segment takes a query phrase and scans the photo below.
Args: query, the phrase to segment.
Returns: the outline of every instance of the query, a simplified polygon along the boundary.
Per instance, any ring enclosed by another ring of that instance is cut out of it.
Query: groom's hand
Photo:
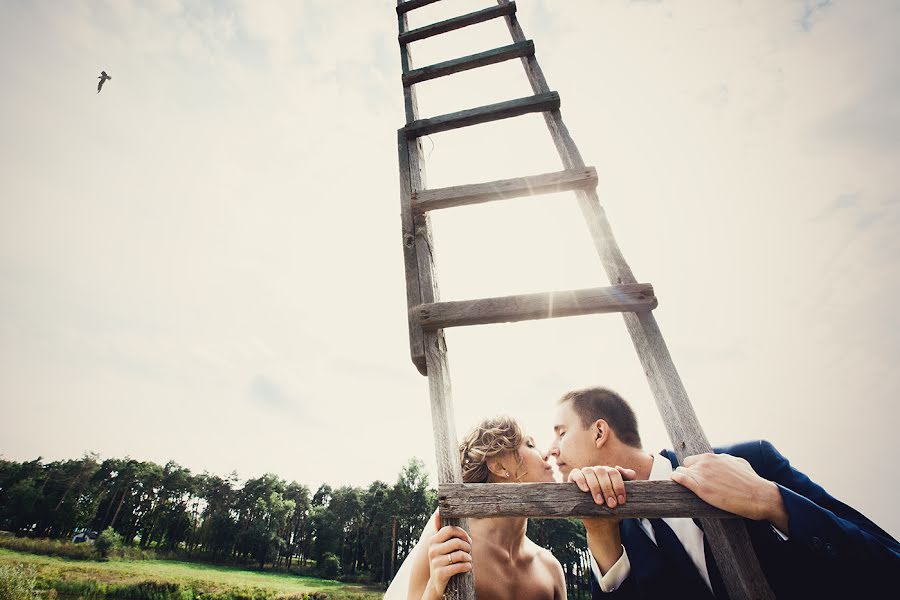
[[[605,505],[612,509],[626,502],[624,480],[633,480],[636,475],[635,471],[621,467],[594,466],[571,470],[567,480],[576,483],[583,492],[590,492],[596,504]],[[607,573],[620,559],[624,551],[621,541],[619,526],[620,519],[610,518],[585,518],[581,520],[585,527],[589,548],[603,574]]]
[[[672,473],[671,479],[690,490],[703,500],[715,507],[749,519],[769,521],[787,535],[788,530],[788,516],[778,486],[774,483],[759,476],[745,459],[726,454],[716,454],[709,453],[686,457],[683,464]]]
[[[634,470],[622,467],[592,466],[593,467],[575,468],[569,473],[568,480],[577,484],[583,492],[590,492],[596,504],[605,505],[612,509],[626,502],[625,480],[633,480],[636,475]]]

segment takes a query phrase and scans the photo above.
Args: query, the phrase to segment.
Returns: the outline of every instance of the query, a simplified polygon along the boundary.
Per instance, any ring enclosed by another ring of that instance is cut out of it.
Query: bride
[[[419,542],[406,559],[386,592],[385,600],[440,600],[452,575],[473,571],[478,600],[511,599],[558,600],[567,598],[562,566],[551,553],[526,537],[527,517],[511,517],[469,520],[471,537],[459,527],[441,526],[437,512],[425,529]],[[485,419],[469,433],[459,446],[464,483],[554,482],[551,467],[530,437],[526,437],[516,421],[508,417]]]

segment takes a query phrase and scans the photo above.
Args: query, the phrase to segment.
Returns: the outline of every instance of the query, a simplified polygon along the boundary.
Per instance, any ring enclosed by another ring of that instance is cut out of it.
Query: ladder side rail
[[[439,484],[462,483],[462,471],[459,458],[458,441],[455,427],[446,343],[443,330],[423,331],[424,347],[430,399],[433,431]],[[434,273],[434,247],[429,217],[426,213],[414,216],[416,251],[421,296],[424,302],[436,302],[439,297],[439,291]],[[448,583],[444,596],[445,600],[476,600],[473,572],[453,576]],[[415,139],[407,142],[410,153],[411,173],[420,172],[421,146]],[[448,518],[442,520],[442,525],[456,525],[469,532],[468,518]],[[420,178],[413,177],[413,189],[422,182]]]
[[[639,356],[652,358],[653,362],[644,365],[650,382],[665,382],[665,385],[653,390],[655,398],[658,392],[663,392],[665,400],[659,407],[680,463],[688,455],[710,452],[712,448],[696,416],[658,327],[655,328],[657,335],[650,338],[652,326],[647,326],[647,333],[642,333],[637,329],[633,332],[646,342],[638,346],[638,338],[634,338]],[[579,202],[603,266],[612,284],[631,284],[637,281],[617,243],[595,189],[575,190]],[[545,114],[548,121],[552,121],[551,134],[565,169],[584,168],[584,162],[558,110]],[[549,87],[535,57],[524,57],[522,61],[536,94]],[[524,34],[514,15],[506,18],[513,39],[524,38]],[[636,317],[631,320],[626,312],[625,318],[635,323],[643,330],[644,326]],[[508,0],[497,0],[501,5]]]
[[[422,375],[427,375],[424,345],[424,335],[416,314],[417,307],[423,304],[419,279],[414,217],[411,204],[412,186],[408,147],[410,143],[402,127],[398,132],[398,149],[400,176],[402,241],[403,249],[407,304],[407,317],[411,360]]]
[[[429,217],[424,214],[414,215],[411,205],[411,197],[427,188],[423,166],[423,148],[420,138],[410,138],[406,126],[398,131],[398,143],[401,147],[401,163],[407,176],[408,188],[410,192],[410,203],[402,207],[404,224],[412,222],[411,232],[404,231],[404,248],[412,241],[415,263],[410,267],[415,270],[418,289],[418,304],[408,306],[409,318],[413,323],[416,341],[422,339],[420,372],[427,375],[427,367],[424,334],[415,315],[415,309],[422,304],[433,303],[439,299],[438,287],[433,272],[432,236]],[[408,124],[418,120],[418,109],[414,86],[404,86],[404,94]],[[411,54],[408,46],[401,46],[402,66],[405,73],[411,68]],[[399,17],[401,33],[408,26],[406,14]],[[414,349],[414,358],[419,358],[419,347]],[[407,237],[407,233],[412,233],[412,240]]]
[[[423,303],[416,253],[415,228],[414,218],[411,206],[411,199],[416,192],[424,189],[423,175],[418,168],[420,161],[416,162],[415,173],[410,158],[410,147],[415,144],[413,155],[421,156],[422,149],[420,140],[408,140],[404,129],[399,129],[398,134],[398,148],[400,176],[402,239],[404,258],[407,298],[408,324],[411,360],[421,374],[427,375],[423,333],[414,314],[415,308]],[[414,86],[403,86],[404,106],[406,122],[410,123],[418,119],[418,108]],[[400,45],[401,67],[404,74],[410,72],[412,56],[409,47]],[[406,13],[398,13],[398,28],[401,33],[408,29],[408,19]]]
[[[585,164],[572,138],[564,124],[559,110],[545,112],[544,117],[560,156],[566,169],[584,168]],[[551,92],[549,85],[537,60],[536,53],[521,58],[525,72],[535,95]],[[516,14],[511,14],[504,17],[514,43],[528,40],[518,21]],[[498,4],[503,5],[508,4],[510,0],[497,0]],[[622,281],[621,283],[633,283],[633,281]]]
[[[713,451],[700,425],[668,350],[654,316],[649,312],[623,314],[629,332],[647,376],[650,387],[679,461],[683,462],[685,456]],[[725,522],[711,519],[701,520],[729,594],[735,600],[764,598],[774,599],[750,542],[744,523],[740,521]],[[604,268],[612,284],[637,283],[616,242],[595,190],[576,190],[576,196]],[[560,111],[545,113],[545,120],[565,169],[584,168],[584,162],[562,119]],[[550,89],[534,54],[521,59],[527,76],[536,95]],[[527,39],[514,13],[504,17],[513,40],[517,42]],[[510,0],[497,0],[501,6]]]
[[[412,85],[403,85],[405,115],[407,124],[412,122],[418,120],[418,110],[415,89]],[[402,75],[407,75],[412,69],[412,54],[409,46],[401,43],[400,47]],[[398,28],[401,34],[405,33],[408,29],[408,18],[406,14],[398,14]]]
[[[425,333],[425,342],[431,410],[439,481],[443,484],[449,483],[462,484],[462,472],[459,457],[458,442],[455,427],[446,343],[442,330]],[[473,572],[454,575],[450,580],[444,594],[445,600],[476,600]],[[451,518],[442,516],[442,525],[456,525],[469,532],[468,518],[463,517]]]
[[[446,345],[442,330],[425,333],[415,322],[410,331],[411,346],[414,364],[420,350],[423,360],[415,366],[428,377],[432,418],[439,483],[462,483],[462,478],[453,413]],[[415,264],[406,263],[407,275],[414,268],[420,303],[438,301],[439,294],[433,272],[433,244],[428,214],[413,215],[411,205],[402,206],[404,228],[412,221],[412,252],[408,252],[408,231],[404,229],[404,256],[415,257]],[[401,161],[401,182],[405,176],[410,196],[426,188],[422,143],[420,138],[409,139],[402,128],[398,133]],[[448,583],[444,596],[445,600],[476,600],[473,574],[469,572],[454,576]],[[404,85],[404,101],[407,124],[418,119],[418,110],[414,87]],[[408,45],[401,44],[401,64],[404,75],[411,70],[411,56]],[[459,526],[468,532],[468,519],[447,518],[442,524]],[[401,35],[408,31],[407,13],[398,13],[398,28]],[[409,292],[412,285],[408,279],[407,285]],[[413,306],[408,306],[409,313],[413,313]]]
[[[683,462],[685,456],[702,452],[691,449],[691,440],[697,445],[697,438],[691,435],[691,430],[700,428],[696,415],[684,389],[658,325],[652,312],[623,313],[628,331],[638,352],[659,411],[663,417],[670,438],[673,442],[679,462]],[[769,587],[751,543],[746,526],[742,520],[726,521],[715,519],[701,518],[704,534],[709,542],[730,597],[736,599],[774,599],[775,595]],[[682,442],[676,442],[680,433]]]

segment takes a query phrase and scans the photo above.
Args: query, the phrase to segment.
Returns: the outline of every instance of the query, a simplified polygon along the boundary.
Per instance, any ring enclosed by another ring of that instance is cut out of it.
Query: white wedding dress
[[[412,566],[418,553],[424,551],[427,547],[428,539],[437,532],[436,525],[436,519],[437,511],[435,511],[429,519],[422,532],[419,541],[413,549],[407,556],[393,579],[384,596],[384,600],[408,600],[408,595]]]

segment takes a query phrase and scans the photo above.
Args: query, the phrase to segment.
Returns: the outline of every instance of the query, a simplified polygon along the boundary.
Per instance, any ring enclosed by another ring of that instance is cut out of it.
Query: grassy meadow
[[[106,562],[85,561],[38,555],[0,548],[0,567],[12,568],[22,565],[35,576],[38,590],[46,590],[41,597],[63,600],[81,598],[85,600],[109,598],[127,598],[137,600],[260,600],[264,599],[319,600],[374,600],[382,597],[384,593],[374,589],[334,581],[281,573],[256,572],[239,568],[166,560],[113,560]]]

